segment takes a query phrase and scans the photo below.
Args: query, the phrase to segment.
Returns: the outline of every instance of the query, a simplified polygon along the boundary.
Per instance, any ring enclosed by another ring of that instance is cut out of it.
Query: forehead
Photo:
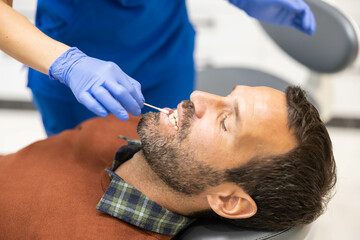
[[[282,154],[292,149],[296,144],[295,138],[288,127],[288,118],[286,98],[283,92],[267,87],[258,87],[236,86],[228,97],[230,101],[237,102],[239,112],[240,120],[236,129],[233,147],[235,147],[237,151],[247,152],[249,159],[257,155],[261,157],[268,155]]]
[[[286,106],[286,102],[285,93],[282,92],[273,88],[260,86],[258,87],[254,87],[238,85],[234,87],[232,91],[229,95],[231,97],[242,99],[251,100],[251,99],[260,100],[262,100],[258,98],[265,98],[275,103],[275,102],[282,103]]]
[[[286,98],[284,93],[275,89],[267,87],[257,87],[239,86],[235,86],[232,92],[228,96],[229,100],[237,103],[239,111],[242,112],[244,122],[247,120],[264,122],[262,123],[264,124],[269,121],[280,121],[286,125],[287,125],[288,116]]]

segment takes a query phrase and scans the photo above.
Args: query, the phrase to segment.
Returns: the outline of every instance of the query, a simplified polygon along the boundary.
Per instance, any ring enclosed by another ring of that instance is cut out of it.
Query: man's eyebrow
[[[239,105],[237,100],[234,100],[234,109],[236,122],[237,124],[240,120],[239,111]]]
[[[240,120],[239,107],[238,101],[235,98],[234,101],[234,105],[235,119],[235,123],[238,124]],[[230,95],[234,92],[237,87],[237,85],[235,85],[232,90],[230,94],[228,95]]]

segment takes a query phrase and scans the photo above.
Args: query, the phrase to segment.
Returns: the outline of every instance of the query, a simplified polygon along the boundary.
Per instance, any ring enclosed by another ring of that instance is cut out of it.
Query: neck
[[[140,191],[149,198],[163,207],[175,213],[186,216],[196,211],[200,210],[200,206],[204,206],[204,202],[197,200],[202,198],[200,197],[190,197],[174,191],[170,188],[155,174],[146,161],[141,150],[130,159],[121,165],[115,172],[128,183],[133,186]]]

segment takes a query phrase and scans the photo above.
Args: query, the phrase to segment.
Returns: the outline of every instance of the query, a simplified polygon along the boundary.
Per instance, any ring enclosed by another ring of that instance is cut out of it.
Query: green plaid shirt
[[[127,183],[119,176],[114,172],[119,165],[132,157],[141,147],[134,145],[128,145],[120,148],[116,154],[112,169],[106,169],[110,176],[111,182],[97,206],[97,209],[121,220],[141,228],[158,233],[166,235],[176,235],[181,230],[192,222],[193,220],[184,216],[179,215],[169,211],[147,197],[134,187]]]

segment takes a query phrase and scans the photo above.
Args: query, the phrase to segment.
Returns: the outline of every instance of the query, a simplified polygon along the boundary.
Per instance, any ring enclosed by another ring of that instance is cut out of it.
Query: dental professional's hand
[[[50,79],[57,80],[66,85],[71,89],[78,101],[87,107],[91,111],[100,116],[105,117],[110,112],[120,119],[124,121],[128,120],[129,116],[127,112],[135,116],[140,115],[144,100],[141,90],[140,83],[136,81],[125,73],[113,62],[108,62],[93,58],[88,56],[76,48],[70,48],[53,62],[48,71]]]
[[[316,23],[315,18],[309,6],[302,0],[230,0],[228,1],[246,12],[250,16],[255,18],[261,21],[277,25],[294,27],[294,28],[307,34],[312,35],[315,31],[316,27]]]

